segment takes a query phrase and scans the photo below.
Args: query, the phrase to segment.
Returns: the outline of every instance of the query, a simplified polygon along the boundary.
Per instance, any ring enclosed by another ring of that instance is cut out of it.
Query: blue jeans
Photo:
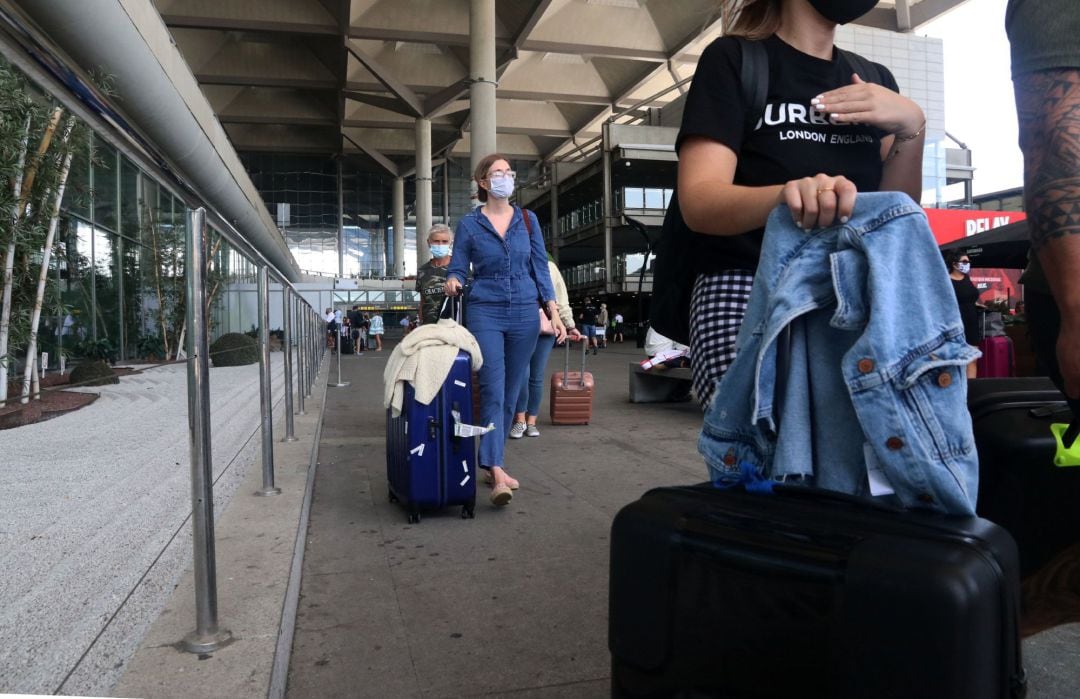
[[[527,380],[522,387],[517,400],[515,408],[515,413],[526,413],[532,416],[537,416],[543,398],[545,370],[547,362],[554,345],[555,336],[549,335],[539,335],[531,358]]]
[[[481,413],[479,424],[484,425],[494,424],[495,429],[480,438],[480,467],[504,466],[504,447],[513,419],[513,410],[529,369],[530,358],[536,345],[539,332],[539,322],[536,304],[530,300],[528,305],[512,305],[505,303],[474,303],[469,307],[467,325],[480,347],[484,362],[479,372]]]

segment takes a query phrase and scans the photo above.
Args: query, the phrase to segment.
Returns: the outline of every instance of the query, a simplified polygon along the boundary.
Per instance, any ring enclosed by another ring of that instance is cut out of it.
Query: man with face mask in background
[[[418,314],[420,324],[431,324],[437,322],[445,297],[446,272],[451,260],[451,252],[453,236],[449,227],[441,222],[432,226],[428,234],[427,242],[433,258],[422,265],[418,271],[416,283],[416,290],[420,295]]]

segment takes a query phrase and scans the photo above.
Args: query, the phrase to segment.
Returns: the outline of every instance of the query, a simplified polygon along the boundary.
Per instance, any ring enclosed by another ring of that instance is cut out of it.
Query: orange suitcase
[[[588,343],[582,339],[582,363],[580,372],[569,372],[570,340],[564,342],[566,349],[566,364],[563,372],[554,372],[551,377],[550,392],[550,417],[553,425],[584,425],[590,422],[592,412],[594,388],[593,374],[585,371],[585,365]]]

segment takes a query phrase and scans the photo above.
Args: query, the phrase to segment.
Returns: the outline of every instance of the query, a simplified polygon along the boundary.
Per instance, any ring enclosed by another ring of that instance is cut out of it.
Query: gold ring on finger
[[[830,187],[822,187],[824,188],[820,188],[817,190],[817,194],[819,197],[821,193],[834,191],[834,188]]]

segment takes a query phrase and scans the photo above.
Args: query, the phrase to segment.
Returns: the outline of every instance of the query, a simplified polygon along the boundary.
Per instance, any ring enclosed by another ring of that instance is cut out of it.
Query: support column
[[[343,166],[342,158],[337,158],[337,175],[336,179],[337,187],[338,234],[337,242],[338,264],[338,278],[345,277],[344,270],[345,242],[344,231],[343,181],[343,174],[342,170]]]
[[[431,156],[431,120],[426,118],[417,118],[416,123],[416,202],[415,210],[416,222],[416,255],[417,269],[431,258],[426,239],[432,224],[432,179]]]
[[[613,258],[612,241],[612,228],[611,224],[613,213],[612,188],[612,166],[610,149],[609,124],[605,123],[602,129],[602,199],[604,259],[605,276],[604,281],[604,289],[609,292],[615,291],[612,285]]]
[[[400,278],[405,276],[404,252],[405,244],[405,207],[404,178],[400,176],[394,179],[393,190],[393,272],[391,276]]]
[[[449,171],[450,159],[448,154],[443,163],[443,178],[442,185],[443,189],[442,206],[442,222],[450,226],[450,205],[449,201],[450,195],[450,186],[449,181],[450,173]]]
[[[557,266],[559,262],[561,244],[560,239],[559,209],[558,198],[558,163],[554,161],[551,164],[551,179],[549,195],[550,201],[551,219],[552,239],[550,247],[552,255]]]
[[[471,175],[483,157],[496,151],[496,91],[495,0],[470,0],[470,111]]]

